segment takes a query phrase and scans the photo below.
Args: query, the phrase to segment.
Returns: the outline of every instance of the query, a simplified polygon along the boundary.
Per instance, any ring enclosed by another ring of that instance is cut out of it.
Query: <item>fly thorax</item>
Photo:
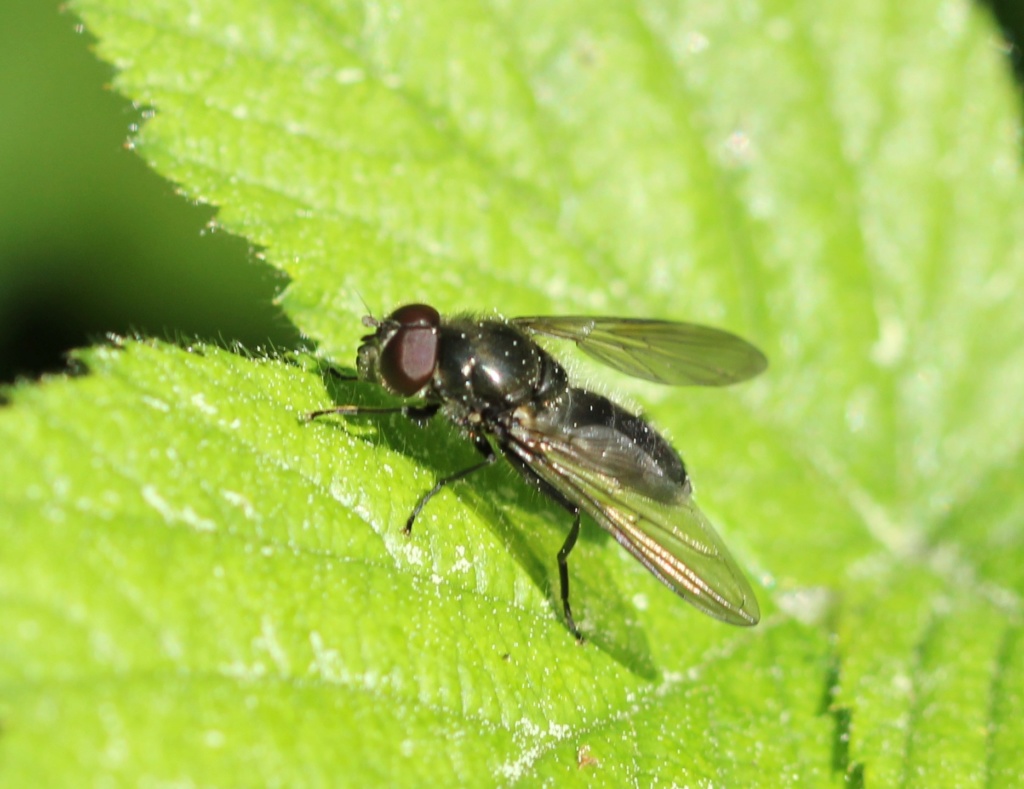
[[[491,412],[504,410],[531,399],[542,365],[539,349],[516,328],[503,324],[472,322],[454,323],[442,330],[441,343],[442,350],[435,376],[435,387],[449,396],[458,399],[467,407]]]
[[[534,394],[535,399],[547,405],[565,397],[569,387],[568,375],[563,367],[550,355],[542,352],[540,358],[540,372],[538,376]]]

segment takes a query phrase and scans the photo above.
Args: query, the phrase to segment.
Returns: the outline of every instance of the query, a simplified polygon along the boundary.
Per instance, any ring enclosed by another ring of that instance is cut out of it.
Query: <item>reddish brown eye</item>
[[[399,327],[382,349],[380,360],[380,373],[386,385],[399,395],[411,396],[423,388],[432,376],[437,363],[438,351],[438,340],[437,329],[440,323],[440,317],[436,310],[427,305],[413,304],[398,309],[387,319],[386,323],[398,323]]]
[[[388,317],[387,321],[397,323],[404,327],[413,327],[422,326],[436,329],[440,324],[440,316],[436,309],[428,305],[422,304],[411,304],[400,307]]]

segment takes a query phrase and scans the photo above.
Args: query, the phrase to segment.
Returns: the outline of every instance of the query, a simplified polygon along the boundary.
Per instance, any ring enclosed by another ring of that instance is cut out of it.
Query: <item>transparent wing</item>
[[[756,376],[767,368],[767,358],[755,346],[729,332],[697,324],[639,319],[573,316],[513,318],[512,323],[526,331],[574,341],[584,353],[613,368],[633,376],[662,384],[720,386],[735,383]]]
[[[735,625],[751,626],[759,622],[760,610],[752,588],[706,517],[693,502],[689,486],[665,478],[643,460],[648,457],[627,437],[611,428],[591,425],[580,430],[539,422],[514,425],[506,451],[514,452],[534,472],[572,502],[577,504],[663,583],[701,611],[713,617]]]

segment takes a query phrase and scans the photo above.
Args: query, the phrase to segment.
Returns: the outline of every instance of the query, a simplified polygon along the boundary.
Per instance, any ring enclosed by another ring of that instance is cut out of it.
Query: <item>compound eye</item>
[[[396,323],[403,327],[414,327],[418,326],[436,328],[440,325],[440,316],[436,309],[428,305],[422,304],[409,304],[399,308],[390,315],[387,321]]]
[[[386,386],[399,395],[412,396],[426,385],[432,376],[437,364],[439,315],[434,309],[426,305],[409,305],[396,311],[389,317],[388,322],[398,322],[399,327],[383,347],[380,359],[380,375]]]

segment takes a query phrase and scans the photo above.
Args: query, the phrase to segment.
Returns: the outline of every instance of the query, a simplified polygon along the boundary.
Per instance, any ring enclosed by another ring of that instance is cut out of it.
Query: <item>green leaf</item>
[[[1017,396],[1024,387],[1024,264],[1016,100],[990,24],[966,3],[551,3],[338,4],[260,0],[182,4],[156,0],[75,0],[102,57],[118,66],[117,88],[156,112],[135,141],[142,156],[192,198],[220,206],[219,222],[255,243],[292,278],[282,305],[318,352],[257,359],[211,346],[129,341],[80,353],[89,374],[16,387],[1,414],[0,531],[0,775],[10,784],[91,782],[241,784],[753,784],[1012,785],[1024,776],[1021,612],[1024,437]],[[577,647],[558,615],[554,557],[568,526],[564,513],[527,489],[508,468],[492,468],[434,499],[408,539],[400,525],[432,480],[473,462],[467,443],[442,422],[421,428],[399,417],[302,423],[302,413],[337,402],[385,402],[372,388],[323,376],[323,358],[350,366],[360,333],[361,295],[376,313],[419,299],[450,309],[619,313],[707,321],[752,337],[773,361],[768,376],[731,392],[674,392],[616,378],[685,453],[706,509],[757,583],[765,618],[756,630],[726,628],[679,602],[592,525],[572,555],[573,592],[589,642]]]

